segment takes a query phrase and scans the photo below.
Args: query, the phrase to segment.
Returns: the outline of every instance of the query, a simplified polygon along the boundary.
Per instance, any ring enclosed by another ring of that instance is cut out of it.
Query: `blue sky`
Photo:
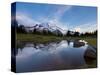
[[[56,25],[60,27],[65,30],[70,30],[84,32],[91,31],[89,32],[96,30],[97,28],[97,8],[95,7],[80,6],[64,5],[47,4],[31,3],[26,3],[18,2],[16,8],[16,18],[18,22],[18,23],[23,24],[26,26],[31,26],[37,23],[39,24],[42,23],[49,23],[53,25]]]

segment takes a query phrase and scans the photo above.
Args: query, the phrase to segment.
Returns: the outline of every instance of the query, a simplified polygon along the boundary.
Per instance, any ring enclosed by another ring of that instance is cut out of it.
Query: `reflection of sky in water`
[[[86,65],[84,58],[83,58],[85,50],[86,50],[88,46],[87,44],[83,46],[77,48],[73,47],[73,42],[70,42],[68,45],[67,41],[62,41],[58,43],[50,43],[45,45],[43,44],[38,44],[36,49],[36,46],[35,48],[33,44],[29,44],[25,45],[26,46],[22,49],[19,48],[18,50],[18,54],[16,56],[16,65],[17,71],[30,71],[41,70],[56,69],[56,68],[58,69],[64,65],[65,68],[76,68],[81,66]]]

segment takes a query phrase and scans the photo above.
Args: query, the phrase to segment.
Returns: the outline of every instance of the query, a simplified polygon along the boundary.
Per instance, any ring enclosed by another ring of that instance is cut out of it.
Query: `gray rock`
[[[83,42],[75,41],[73,45],[75,47],[80,47],[85,45],[85,43]]]

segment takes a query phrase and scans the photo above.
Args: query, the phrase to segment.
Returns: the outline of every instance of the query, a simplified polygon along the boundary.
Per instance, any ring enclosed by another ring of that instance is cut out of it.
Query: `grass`
[[[31,34],[17,34],[17,41],[31,42],[38,43],[45,43],[55,41],[56,41],[63,39],[61,37],[53,36],[47,36],[43,35]]]
[[[88,39],[83,39],[86,40],[89,44],[90,45],[94,47],[97,48],[97,38],[86,38]]]
[[[97,38],[89,37],[62,37],[54,36],[48,35],[50,36],[46,35],[42,35],[32,34],[16,34],[17,36],[16,40],[19,41],[29,42],[40,43],[45,43],[55,41],[59,41],[64,39],[68,40],[71,39],[76,40],[74,39],[79,39],[87,41],[89,45],[93,46],[93,47],[97,48]]]

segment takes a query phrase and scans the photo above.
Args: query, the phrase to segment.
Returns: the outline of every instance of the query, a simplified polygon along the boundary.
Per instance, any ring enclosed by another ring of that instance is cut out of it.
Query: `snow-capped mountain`
[[[57,34],[62,34],[62,35],[66,34],[67,31],[62,29],[59,27],[55,25],[48,23],[42,23],[40,24],[36,24],[30,27],[26,27],[24,28],[28,31],[32,30],[33,32],[35,28],[36,31],[43,32],[45,30],[47,33],[49,31],[53,33],[59,35]]]

